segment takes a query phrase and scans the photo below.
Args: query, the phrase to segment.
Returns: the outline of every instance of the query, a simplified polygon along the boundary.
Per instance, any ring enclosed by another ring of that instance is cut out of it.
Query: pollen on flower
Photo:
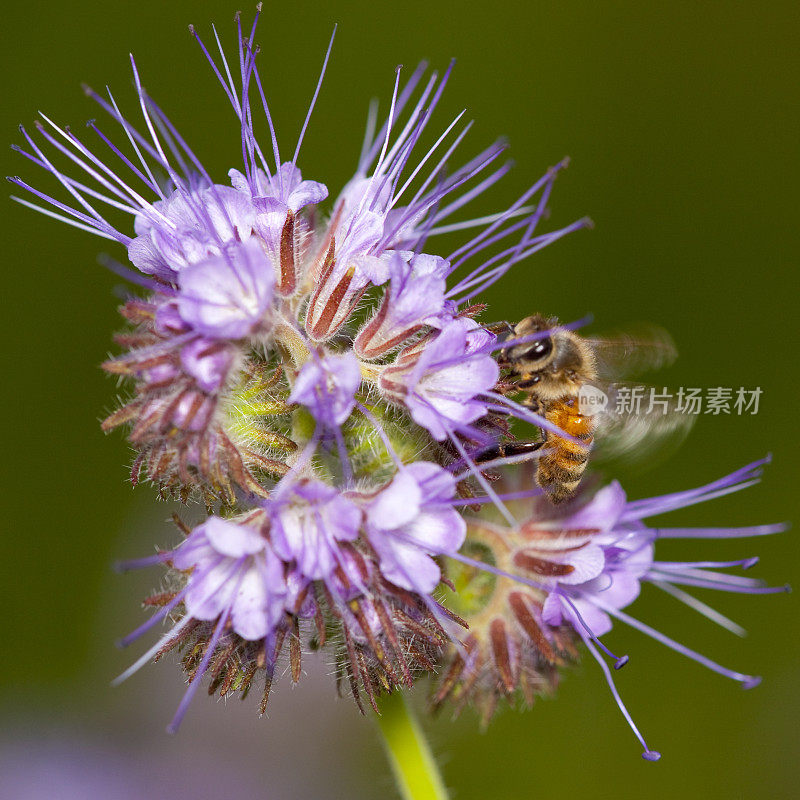
[[[133,124],[112,94],[86,93],[106,112],[114,134],[91,122],[88,142],[44,116],[17,150],[51,179],[62,199],[17,177],[9,180],[37,200],[15,199],[49,216],[122,246],[131,266],[108,262],[135,286],[119,310],[128,327],[114,338],[120,350],[102,366],[126,385],[126,399],[101,423],[104,431],[123,428],[135,453],[130,481],[150,481],[162,496],[205,505],[206,519],[192,528],[178,521],[182,540],[126,567],[161,566],[165,584],[144,602],[152,616],[121,642],[126,646],[165,621],[169,628],[118,680],[176,650],[189,685],[168,730],[175,731],[204,680],[210,694],[245,696],[257,685],[263,714],[277,676],[301,680],[303,653],[323,649],[333,655],[337,686],[361,707],[379,710],[379,697],[435,674],[434,706],[475,704],[487,721],[500,701],[554,691],[560,668],[577,658],[581,642],[605,671],[612,693],[650,760],[655,759],[621,701],[606,661],[618,668],[626,663],[599,640],[614,624],[625,623],[748,688],[756,679],[720,666],[623,612],[648,582],[735,631],[731,622],[689,595],[683,585],[753,593],[774,591],[753,579],[717,571],[753,562],[657,562],[656,541],[666,536],[722,537],[774,533],[780,526],[686,532],[647,528],[646,517],[743,488],[758,479],[758,463],[703,488],[631,503],[615,483],[556,509],[541,495],[524,463],[538,458],[540,440],[517,456],[503,455],[522,435],[565,432],[512,397],[518,388],[502,370],[497,327],[482,323],[478,295],[539,250],[590,224],[584,219],[548,232],[538,231],[563,160],[497,214],[470,219],[462,210],[507,174],[503,143],[491,144],[455,168],[452,159],[472,126],[459,113],[426,151],[420,145],[453,71],[397,73],[383,123],[372,110],[353,177],[337,195],[300,172],[302,143],[327,66],[330,48],[291,158],[277,133],[257,64],[260,52],[254,41],[260,8],[249,31],[236,16],[236,52],[212,54],[194,28],[190,29],[238,119],[242,160],[223,177],[213,177],[142,83],[131,59],[140,123]],[[436,253],[438,235],[465,231],[465,242],[450,254]],[[70,174],[53,165],[48,148],[72,162]],[[121,210],[133,223],[120,229],[109,218]]]

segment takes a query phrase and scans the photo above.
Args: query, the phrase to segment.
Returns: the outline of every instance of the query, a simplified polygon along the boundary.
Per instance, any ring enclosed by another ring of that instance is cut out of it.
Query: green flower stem
[[[380,715],[377,719],[383,742],[401,797],[405,800],[447,800],[448,795],[437,765],[420,726],[413,713],[403,692],[398,691],[380,699]]]

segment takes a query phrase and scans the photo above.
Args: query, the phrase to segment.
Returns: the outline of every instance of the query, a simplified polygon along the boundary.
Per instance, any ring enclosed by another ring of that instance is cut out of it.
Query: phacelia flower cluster
[[[124,426],[135,455],[130,480],[151,482],[163,497],[204,504],[207,517],[192,529],[177,519],[183,541],[129,566],[163,565],[163,588],[145,601],[154,613],[124,644],[167,622],[167,630],[120,679],[170,651],[178,651],[190,685],[169,729],[176,729],[203,680],[211,693],[246,695],[259,678],[262,713],[281,662],[298,682],[303,651],[323,649],[332,654],[340,689],[378,710],[378,695],[412,685],[421,675],[441,673],[433,702],[473,700],[488,716],[499,698],[547,692],[582,640],[610,678],[599,639],[617,619],[750,686],[752,678],[729,672],[625,614],[643,582],[653,583],[717,620],[721,618],[684,592],[683,585],[763,592],[752,580],[714,572],[715,564],[656,562],[653,543],[668,532],[645,527],[644,518],[740,487],[754,478],[754,467],[694,492],[631,504],[616,483],[556,511],[511,457],[483,463],[480,456],[539,428],[560,431],[513,399],[495,356],[505,344],[480,322],[475,298],[517,264],[588,221],[539,233],[559,163],[497,215],[449,221],[504,176],[510,165],[497,162],[506,146],[494,143],[458,168],[449,164],[470,127],[459,114],[424,151],[420,146],[449,78],[419,67],[403,84],[398,70],[387,115],[381,126],[373,105],[355,175],[335,198],[323,183],[302,177],[298,156],[323,75],[290,158],[280,147],[259,71],[254,37],[258,17],[248,32],[237,17],[237,54],[212,53],[191,29],[229,100],[240,134],[242,162],[223,181],[213,178],[145,88],[131,60],[143,127],[135,128],[112,97],[86,90],[119,128],[114,139],[91,121],[91,144],[45,117],[20,152],[56,180],[68,197],[64,202],[15,177],[10,180],[48,205],[19,201],[57,219],[124,246],[131,266],[109,263],[139,287],[119,309],[130,327],[115,338],[122,351],[103,366],[127,384],[128,398],[102,423],[105,431]],[[447,257],[433,253],[437,234],[478,230]],[[496,478],[510,470],[528,478],[514,493],[497,492]],[[671,535],[727,536],[773,532],[774,527]]]

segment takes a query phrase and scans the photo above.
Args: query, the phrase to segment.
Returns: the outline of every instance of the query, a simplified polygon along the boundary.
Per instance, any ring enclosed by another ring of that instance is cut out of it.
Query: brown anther
[[[495,665],[502,680],[505,689],[509,694],[514,691],[515,683],[512,666],[511,644],[503,621],[499,619],[493,619],[490,626],[490,640]]]
[[[551,662],[555,662],[557,658],[552,646],[539,625],[531,609],[535,603],[523,593],[515,591],[508,595],[509,605],[516,619],[543,658]]]
[[[296,683],[300,680],[301,674],[301,649],[298,624],[295,618],[294,625],[294,629],[289,639],[290,659],[292,681]]]
[[[106,432],[131,421],[137,417],[141,409],[143,404],[139,402],[132,402],[123,406],[104,419],[101,424],[101,429]]]
[[[533,556],[523,551],[515,554],[513,560],[515,565],[527,571],[543,577],[561,577],[571,574],[576,569],[573,565],[560,563]]]
[[[269,699],[272,683],[272,676],[268,674],[265,680],[265,686],[259,706],[259,716],[263,716],[265,714]]]
[[[297,273],[295,257],[295,214],[289,210],[281,232],[280,247],[280,279],[278,285],[278,291],[285,296],[292,295],[296,287]]]

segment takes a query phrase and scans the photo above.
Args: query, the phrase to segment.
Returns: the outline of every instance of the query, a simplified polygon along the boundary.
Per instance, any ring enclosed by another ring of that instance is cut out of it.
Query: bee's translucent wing
[[[613,332],[600,336],[587,339],[594,351],[598,374],[608,380],[634,375],[668,366],[675,360],[677,353],[673,340],[667,331],[657,326],[639,322],[623,331]]]
[[[654,461],[669,454],[679,446],[688,434],[697,416],[688,409],[682,408],[678,400],[678,394],[664,387],[659,388],[642,384],[613,383],[603,387],[608,399],[604,409],[597,414],[597,444],[593,451],[592,460],[623,459],[630,462]]]

